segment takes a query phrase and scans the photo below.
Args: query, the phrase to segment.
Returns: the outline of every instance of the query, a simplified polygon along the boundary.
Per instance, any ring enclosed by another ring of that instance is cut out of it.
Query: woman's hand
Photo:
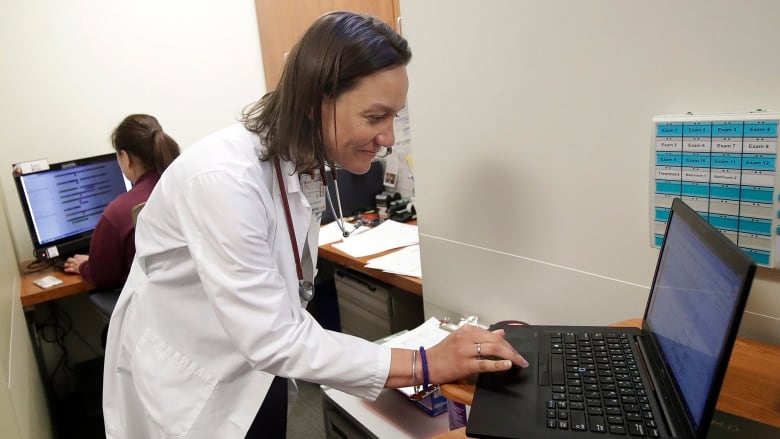
[[[65,263],[63,268],[65,272],[75,274],[79,274],[80,272],[79,268],[82,263],[88,260],[88,255],[75,254],[74,256],[67,259]]]
[[[436,384],[449,383],[480,372],[494,372],[507,370],[514,366],[528,368],[528,362],[504,339],[505,331],[501,329],[492,332],[473,325],[464,325],[439,343],[426,351],[430,382]]]

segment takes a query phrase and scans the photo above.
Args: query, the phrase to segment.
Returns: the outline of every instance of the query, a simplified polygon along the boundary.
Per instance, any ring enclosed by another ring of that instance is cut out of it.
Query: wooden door
[[[266,88],[269,92],[274,89],[278,83],[284,63],[284,57],[291,49],[295,43],[314,20],[324,13],[335,10],[345,10],[374,15],[389,24],[394,30],[399,31],[397,20],[400,15],[400,9],[399,0],[255,0],[256,10],[266,83]]]

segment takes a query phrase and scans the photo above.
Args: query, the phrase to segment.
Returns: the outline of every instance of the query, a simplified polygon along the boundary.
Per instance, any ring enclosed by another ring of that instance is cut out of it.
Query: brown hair
[[[353,88],[360,79],[381,70],[407,65],[411,58],[411,53],[406,40],[377,18],[343,11],[324,14],[310,26],[288,56],[277,88],[246,108],[241,118],[245,127],[261,136],[265,150],[260,160],[270,160],[277,157],[294,162],[297,171],[312,169],[326,162],[326,154],[323,139],[321,108],[324,98],[334,99]]]
[[[164,132],[157,119],[151,115],[143,114],[134,114],[126,117],[113,131],[111,137],[112,145],[117,152],[121,150],[125,151],[142,162],[147,169],[155,169],[161,174],[167,167],[180,153],[179,147],[176,141]]]

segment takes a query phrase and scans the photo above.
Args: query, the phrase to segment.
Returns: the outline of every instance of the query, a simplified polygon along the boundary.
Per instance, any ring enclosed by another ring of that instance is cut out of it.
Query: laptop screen
[[[735,317],[743,281],[743,273],[736,273],[728,261],[724,261],[718,249],[723,247],[722,236],[718,236],[714,243],[706,237],[708,232],[713,236],[720,233],[705,229],[698,223],[702,221],[691,212],[674,212],[669,223],[645,320],[648,327],[654,335],[663,359],[677,387],[691,425],[696,431],[700,429],[713,380],[718,372],[719,359],[724,351],[724,345],[730,334],[730,324]]]

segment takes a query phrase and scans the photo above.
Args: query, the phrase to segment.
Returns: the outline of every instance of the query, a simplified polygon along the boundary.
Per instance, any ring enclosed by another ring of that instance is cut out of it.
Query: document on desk
[[[381,344],[395,348],[413,349],[417,350],[421,346],[427,349],[437,344],[447,336],[450,332],[441,328],[439,319],[432,317],[420,325],[411,330],[399,334]],[[415,393],[412,387],[400,388],[398,390],[410,397]]]
[[[49,275],[33,280],[34,284],[42,288],[49,288],[63,283],[63,281],[54,276]]]
[[[415,225],[406,224],[390,220],[386,220],[378,226],[374,227],[358,236],[354,236],[340,243],[333,244],[334,247],[354,257],[362,257],[401,247],[417,244],[419,244],[418,227]]]
[[[347,238],[343,238],[343,233],[339,227],[337,222],[335,221],[321,227],[320,229],[318,241],[318,247],[339,241],[348,240],[371,229],[368,227],[361,227],[353,231],[352,230],[356,227],[352,224],[344,222],[344,226],[347,231],[351,231],[351,235]]]
[[[367,262],[366,267],[380,270],[386,272],[395,274],[422,278],[420,252],[419,245],[411,245],[398,251],[376,258],[372,259]]]

